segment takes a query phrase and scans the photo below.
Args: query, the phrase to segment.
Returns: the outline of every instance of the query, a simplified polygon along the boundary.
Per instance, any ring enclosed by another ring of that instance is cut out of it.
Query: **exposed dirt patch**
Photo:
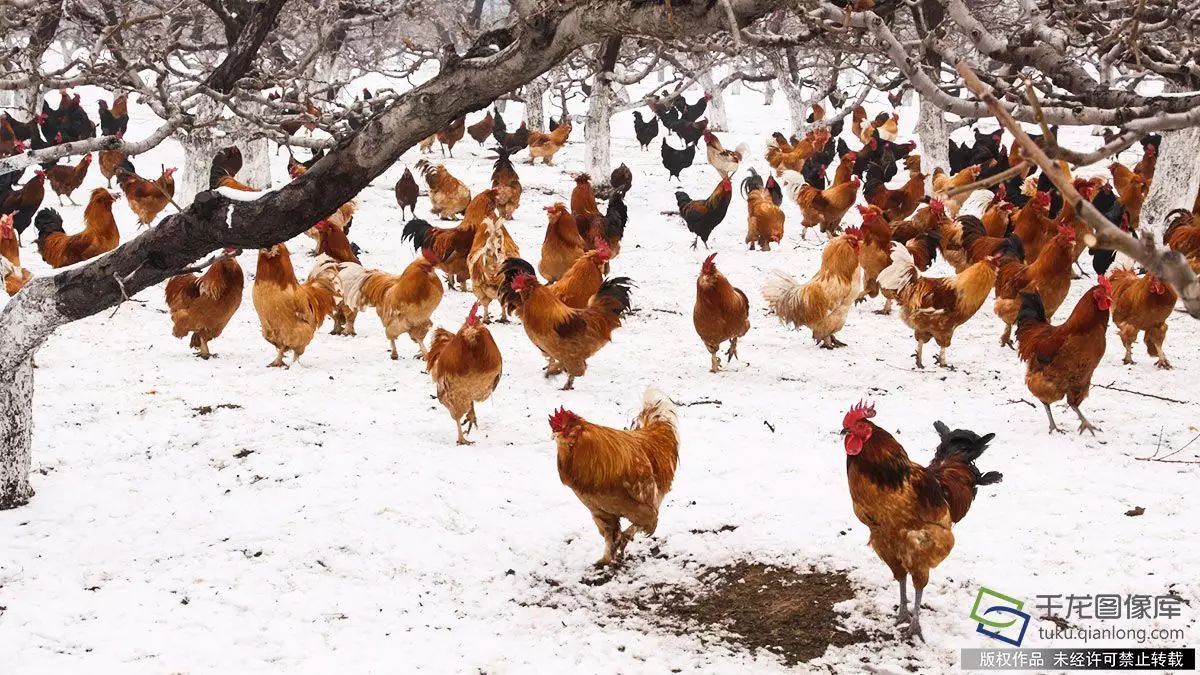
[[[854,590],[847,577],[840,573],[805,572],[755,563],[741,562],[730,566],[707,568],[700,573],[701,586],[656,585],[635,597],[617,600],[615,604],[625,613],[635,614],[676,634],[718,640],[737,649],[766,650],[778,656],[789,666],[821,657],[829,646],[843,646],[871,641],[873,637],[862,631],[848,632],[839,629],[843,616],[833,609],[834,605],[854,597]]]

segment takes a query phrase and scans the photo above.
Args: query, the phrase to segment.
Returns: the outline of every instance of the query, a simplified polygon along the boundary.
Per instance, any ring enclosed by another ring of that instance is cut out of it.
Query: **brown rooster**
[[[425,358],[428,371],[436,387],[437,398],[448,411],[457,425],[457,445],[470,445],[464,434],[478,425],[474,403],[486,401],[496,389],[502,374],[502,357],[498,347],[487,328],[481,324],[477,316],[479,305],[474,303],[462,328],[455,334],[440,327],[435,331]]]
[[[560,408],[548,419],[558,450],[557,462],[560,480],[572,490],[589,511],[605,543],[604,554],[596,564],[600,566],[619,563],[626,545],[638,531],[651,535],[655,532],[662,502],[672,485],[678,462],[678,436],[676,407],[668,397],[654,389],[648,389],[644,395],[642,410],[630,429],[624,430],[591,423],[572,412]],[[629,527],[621,531],[621,518],[629,520]]]
[[[190,347],[197,351],[197,356],[206,360],[210,358],[209,343],[219,337],[241,304],[244,285],[244,274],[236,258],[242,251],[235,249],[224,249],[222,258],[216,262],[201,276],[190,273],[175,276],[168,280],[165,289],[165,296],[173,324],[173,337],[182,338],[191,334]]]
[[[954,545],[953,525],[965,517],[977,493],[978,486],[999,483],[1003,477],[999,472],[981,473],[975,463],[996,435],[990,433],[982,436],[965,429],[951,430],[940,421],[933,424],[941,439],[933,459],[927,468],[914,463],[891,433],[870,421],[876,414],[873,406],[860,403],[849,410],[842,423],[848,485],[855,516],[870,529],[869,545],[889,568],[901,588],[897,623],[908,623],[908,636],[924,639],[919,620],[923,591],[928,582],[929,572],[948,556]],[[912,576],[915,596],[910,613],[907,595],[907,577]]]
[[[696,283],[696,298],[693,311],[693,321],[696,331],[710,354],[711,360],[710,373],[720,371],[720,358],[716,355],[722,343],[730,342],[726,357],[730,362],[737,357],[737,341],[750,330],[748,300],[744,292],[733,286],[716,267],[713,260],[717,254],[713,253],[705,259]]]
[[[1167,331],[1167,320],[1173,311],[1178,297],[1175,290],[1150,273],[1140,277],[1130,269],[1118,269],[1111,272],[1112,296],[1112,319],[1118,328],[1120,337],[1125,348],[1124,364],[1133,364],[1132,347],[1140,331],[1145,331],[1144,340],[1148,355],[1157,358],[1156,367],[1163,369],[1172,368],[1165,354],[1163,345]]]
[[[38,232],[37,246],[44,261],[53,268],[60,268],[93,258],[116,248],[120,242],[120,235],[112,211],[113,202],[120,196],[102,188],[95,188],[84,213],[84,231],[68,236],[63,229],[62,219],[55,210],[48,208],[41,210],[35,218],[34,224]]]
[[[304,284],[298,283],[288,249],[283,243],[268,248],[260,249],[252,294],[254,305],[260,320],[263,337],[277,349],[276,357],[268,367],[290,367],[283,362],[286,351],[293,352],[292,364],[296,363],[308,346],[317,330],[334,308],[334,276],[337,272],[336,264],[329,263],[314,270]]]

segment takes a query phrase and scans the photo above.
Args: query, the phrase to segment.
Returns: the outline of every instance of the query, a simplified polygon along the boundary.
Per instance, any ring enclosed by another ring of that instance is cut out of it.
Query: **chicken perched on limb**
[[[672,486],[678,462],[679,440],[676,407],[666,395],[650,387],[644,395],[642,410],[629,429],[625,430],[598,425],[588,421],[573,412],[560,408],[550,416],[549,422],[557,447],[557,464],[561,481],[572,490],[589,511],[605,543],[604,552],[596,567],[620,564],[626,546],[639,531],[651,536],[656,531],[661,504]],[[622,518],[631,524],[621,531]]]
[[[933,424],[941,440],[928,467],[911,462],[903,446],[887,431],[869,420],[876,415],[874,406],[860,403],[847,411],[842,423],[849,490],[856,517],[870,529],[869,545],[889,568],[900,587],[900,602],[896,623],[908,623],[907,636],[925,641],[919,619],[923,592],[928,582],[929,572],[948,556],[956,542],[951,527],[966,516],[977,494],[978,486],[1000,483],[1003,477],[999,472],[981,473],[974,463],[988,447],[996,434],[979,435],[966,429],[951,430],[940,421]],[[911,612],[908,605],[907,579],[911,574],[915,595]]]

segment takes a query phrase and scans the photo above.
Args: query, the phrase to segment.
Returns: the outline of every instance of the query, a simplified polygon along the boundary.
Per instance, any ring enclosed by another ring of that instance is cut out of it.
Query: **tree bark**
[[[930,183],[934,168],[941,166],[944,170],[948,170],[949,135],[948,127],[942,110],[928,101],[927,97],[921,96],[919,100],[919,113],[916,131],[920,145],[921,169],[927,176],[927,189],[931,189]]]
[[[17,373],[10,384],[0,380],[0,411],[15,413],[0,421],[0,429],[21,440],[29,428],[32,391],[30,357],[56,328],[112,307],[140,291],[166,279],[213,250],[226,246],[247,249],[266,247],[297,235],[353,197],[391,166],[402,153],[460,115],[483,109],[498,97],[528,83],[586,44],[623,35],[684,37],[727,30],[730,9],[741,26],[784,5],[783,0],[729,0],[724,7],[692,5],[676,7],[671,19],[659,7],[626,0],[601,4],[577,2],[538,6],[537,16],[525,16],[508,27],[489,32],[489,39],[501,42],[499,52],[486,57],[452,60],[438,75],[398,97],[392,106],[340,143],[301,177],[252,201],[231,201],[217,192],[201,192],[183,212],[172,215],[106,255],[52,275],[34,278],[0,310],[0,374]],[[28,442],[23,441],[14,452],[0,453],[0,476],[17,477],[5,484],[0,504],[15,505],[28,498]]]
[[[27,358],[11,371],[0,371],[0,510],[22,506],[32,498],[34,492],[28,480],[31,462],[33,383],[33,370],[31,358]]]
[[[706,68],[699,73],[698,81],[705,91],[712,95],[707,108],[707,117],[709,121],[709,128],[714,131],[729,131],[729,124],[724,97],[724,91],[715,89],[715,84],[711,70]]]
[[[1163,133],[1153,180],[1141,213],[1142,227],[1158,231],[1165,225],[1165,217],[1172,209],[1181,208],[1190,209],[1200,188],[1200,153],[1196,152],[1200,145],[1200,129],[1194,128]]]
[[[525,120],[530,130],[545,131],[545,95],[548,88],[546,77],[539,77],[530,82],[525,89]]]
[[[599,55],[600,64],[594,79],[585,126],[585,145],[586,149],[585,172],[591,175],[595,186],[607,185],[611,168],[611,119],[614,95],[611,77],[619,53],[621,37],[611,37],[603,43]]]

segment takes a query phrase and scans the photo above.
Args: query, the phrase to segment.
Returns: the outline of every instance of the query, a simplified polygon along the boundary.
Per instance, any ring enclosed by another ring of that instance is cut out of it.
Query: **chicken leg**
[[[912,619],[908,608],[907,589],[907,574],[905,574],[898,579],[900,594],[900,600],[898,612],[895,621],[896,624],[909,623]]]
[[[709,349],[711,360],[710,373],[716,373],[720,371],[720,359],[717,355],[717,347],[713,347]]]
[[[1050,406],[1046,403],[1043,403],[1049,422],[1049,433],[1054,433],[1056,432],[1063,433],[1061,429],[1057,426],[1054,420]]]
[[[907,634],[910,639],[916,637],[920,638],[922,642],[926,642],[919,621],[919,616],[923,592],[923,588],[915,588],[914,602]]]
[[[1070,407],[1077,415],[1080,421],[1079,433],[1081,434],[1087,429],[1094,437],[1097,431],[1102,431],[1102,429],[1091,424],[1085,417],[1080,410],[1077,405],[1071,404]]]
[[[738,358],[737,349],[737,342],[738,338],[736,336],[730,340],[730,345],[726,353],[726,357],[727,361],[731,361]]]
[[[277,354],[275,360],[269,363],[267,367],[276,367],[289,368],[289,366],[284,363],[284,358],[285,348],[281,347],[277,347]]]

